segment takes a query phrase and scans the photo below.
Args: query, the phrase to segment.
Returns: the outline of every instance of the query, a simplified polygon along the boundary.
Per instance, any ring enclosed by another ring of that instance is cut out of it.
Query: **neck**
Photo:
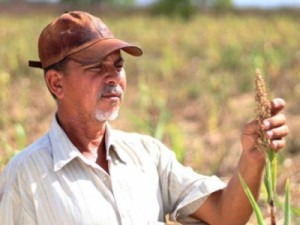
[[[69,139],[86,158],[93,161],[97,163],[105,169],[106,166],[100,165],[106,162],[105,139],[105,131],[106,129],[105,122],[91,121],[85,121],[81,120],[77,117],[75,118],[71,116],[64,116],[58,112],[57,114],[57,118],[60,125],[65,132]]]

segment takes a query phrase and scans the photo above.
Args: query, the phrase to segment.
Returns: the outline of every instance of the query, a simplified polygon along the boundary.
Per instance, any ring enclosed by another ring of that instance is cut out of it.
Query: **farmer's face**
[[[116,119],[126,88],[126,75],[123,67],[124,61],[119,51],[115,51],[107,56],[102,60],[96,63],[87,65],[82,65],[72,60],[68,62],[66,74],[62,77],[63,90],[63,94],[60,102],[68,112],[85,120],[91,120],[104,121]]]

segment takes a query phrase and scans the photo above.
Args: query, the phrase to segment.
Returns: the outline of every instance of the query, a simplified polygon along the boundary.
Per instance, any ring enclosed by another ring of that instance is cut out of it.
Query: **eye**
[[[92,72],[97,72],[98,73],[103,71],[104,70],[104,66],[102,65],[97,65],[89,67],[86,69]]]
[[[123,62],[119,62],[115,64],[115,66],[116,70],[120,72],[123,68],[124,67],[124,63]]]

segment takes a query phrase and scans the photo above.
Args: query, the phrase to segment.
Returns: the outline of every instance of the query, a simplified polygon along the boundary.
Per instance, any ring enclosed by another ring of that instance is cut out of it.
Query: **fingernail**
[[[269,129],[270,127],[270,122],[267,120],[263,121],[264,130],[265,129]]]
[[[271,131],[267,131],[266,134],[270,139],[273,135],[273,132]]]
[[[278,100],[275,100],[273,101],[274,107],[278,107],[280,103],[279,102]]]

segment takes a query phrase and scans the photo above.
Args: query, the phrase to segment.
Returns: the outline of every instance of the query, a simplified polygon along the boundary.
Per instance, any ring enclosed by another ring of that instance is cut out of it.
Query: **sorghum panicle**
[[[260,137],[258,141],[258,145],[264,149],[269,146],[269,142],[267,136],[266,138],[263,131],[262,133],[263,125],[263,120],[270,117],[271,115],[271,107],[265,83],[261,74],[260,70],[256,69],[256,77],[255,81],[256,89],[256,93],[255,97],[256,103],[256,114],[260,129],[259,134],[260,132]]]

